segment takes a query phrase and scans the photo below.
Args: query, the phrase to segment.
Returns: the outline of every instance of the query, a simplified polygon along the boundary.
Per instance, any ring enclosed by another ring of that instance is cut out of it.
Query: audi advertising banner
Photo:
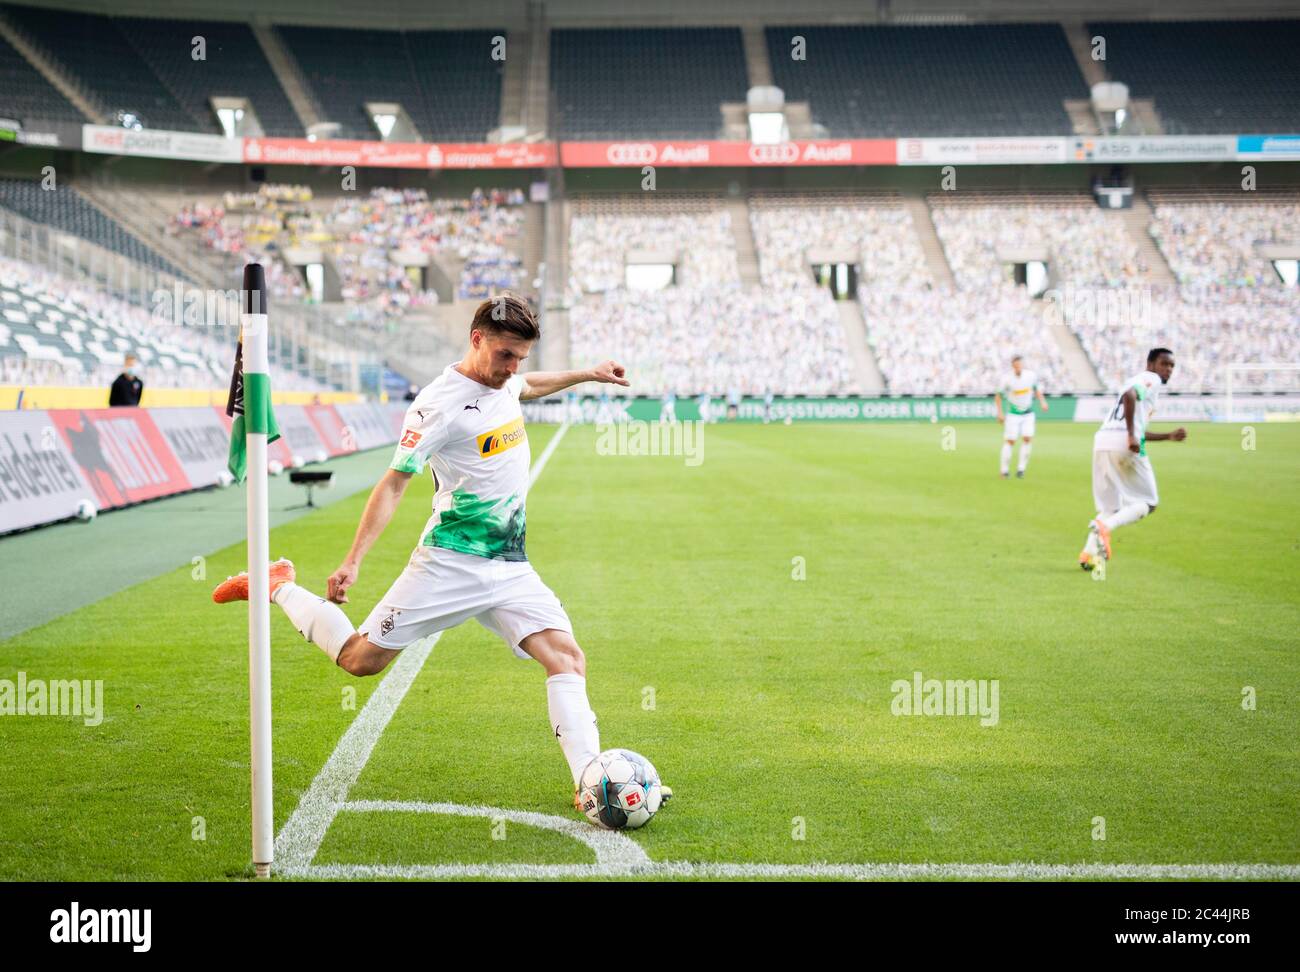
[[[682,141],[566,142],[561,145],[560,162],[565,167],[640,167],[649,165],[671,167],[741,167],[839,165],[894,165],[896,156],[894,139],[845,139],[841,140],[793,141],[776,144],[759,144],[731,141]]]
[[[0,534],[67,518],[76,514],[79,504],[88,500],[98,508],[94,494],[74,459],[68,444],[46,411],[5,412],[0,422]]]

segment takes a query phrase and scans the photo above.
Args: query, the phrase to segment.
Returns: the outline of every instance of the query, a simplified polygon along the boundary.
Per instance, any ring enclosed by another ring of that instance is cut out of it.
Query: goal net
[[[1226,365],[1224,373],[1225,417],[1226,421],[1300,421],[1300,363],[1243,363]]]

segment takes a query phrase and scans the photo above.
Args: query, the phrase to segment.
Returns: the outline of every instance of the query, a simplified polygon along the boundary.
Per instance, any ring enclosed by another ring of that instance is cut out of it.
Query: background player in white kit
[[[1011,372],[1007,374],[994,397],[997,420],[1004,428],[1004,440],[1001,451],[1000,464],[1000,474],[1002,478],[1008,478],[1013,445],[1017,437],[1022,440],[1017,469],[1017,478],[1023,478],[1030,457],[1035,424],[1033,401],[1035,394],[1042,410],[1046,412],[1048,407],[1035,373],[1024,369],[1022,356],[1016,355],[1011,358]]]
[[[390,468],[372,491],[348,555],[327,582],[328,601],[294,584],[293,563],[281,559],[270,566],[271,596],[300,631],[346,671],[359,676],[378,674],[409,644],[473,618],[501,637],[519,658],[534,658],[544,666],[551,727],[569,764],[575,787],[588,762],[600,752],[597,725],[585,691],[585,660],[560,601],[543,582],[525,556],[525,503],[531,459],[520,401],[542,397],[588,380],[627,386],[624,368],[610,360],[588,371],[515,374],[541,332],[527,303],[508,294],[481,303],[473,317],[467,354],[421,391],[406,413],[401,438]],[[405,569],[357,630],[339,607],[357,578],[363,558],[387,526],[410,481],[428,462],[437,485],[432,513]],[[248,578],[243,573],[219,585],[212,597],[219,603],[248,598]]]
[[[1087,539],[1078,561],[1084,570],[1093,570],[1099,559],[1109,559],[1111,555],[1111,533],[1114,529],[1140,520],[1156,509],[1158,502],[1157,483],[1145,447],[1147,441],[1184,441],[1187,431],[1181,427],[1170,433],[1148,433],[1147,427],[1161,388],[1168,383],[1175,366],[1173,354],[1169,349],[1161,347],[1149,351],[1146,370],[1131,378],[1125,383],[1115,405],[1095,435],[1093,457],[1093,489],[1097,515],[1089,524]]]

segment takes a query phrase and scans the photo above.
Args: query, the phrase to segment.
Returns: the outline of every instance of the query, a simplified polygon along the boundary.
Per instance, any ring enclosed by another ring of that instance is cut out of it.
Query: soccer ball
[[[610,830],[636,829],[648,823],[662,804],[661,782],[655,767],[643,756],[625,749],[611,749],[602,753],[591,761],[581,775],[579,786],[580,808],[593,823]]]

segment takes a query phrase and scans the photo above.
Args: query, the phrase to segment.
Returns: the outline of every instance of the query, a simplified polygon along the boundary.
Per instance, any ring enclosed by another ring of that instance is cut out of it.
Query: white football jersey
[[[1024,414],[1031,413],[1033,409],[1033,396],[1038,387],[1038,380],[1035,373],[1023,368],[1019,376],[1012,372],[1008,372],[1002,382],[999,389],[1005,401],[1007,411],[1012,414]]]
[[[1130,388],[1135,389],[1138,399],[1134,412],[1134,432],[1141,445],[1140,454],[1145,455],[1145,433],[1155,406],[1159,391],[1163,383],[1157,374],[1148,370],[1129,379],[1121,387],[1114,406],[1104,420],[1094,438],[1094,451],[1128,451],[1127,428],[1124,415],[1123,397]]]
[[[391,468],[417,474],[427,461],[434,475],[436,486],[432,515],[427,523],[420,543],[487,558],[511,561],[525,561],[526,501],[530,464],[530,454],[519,397],[525,379],[516,374],[499,390],[465,377],[452,364],[420,393],[408,409]]]

